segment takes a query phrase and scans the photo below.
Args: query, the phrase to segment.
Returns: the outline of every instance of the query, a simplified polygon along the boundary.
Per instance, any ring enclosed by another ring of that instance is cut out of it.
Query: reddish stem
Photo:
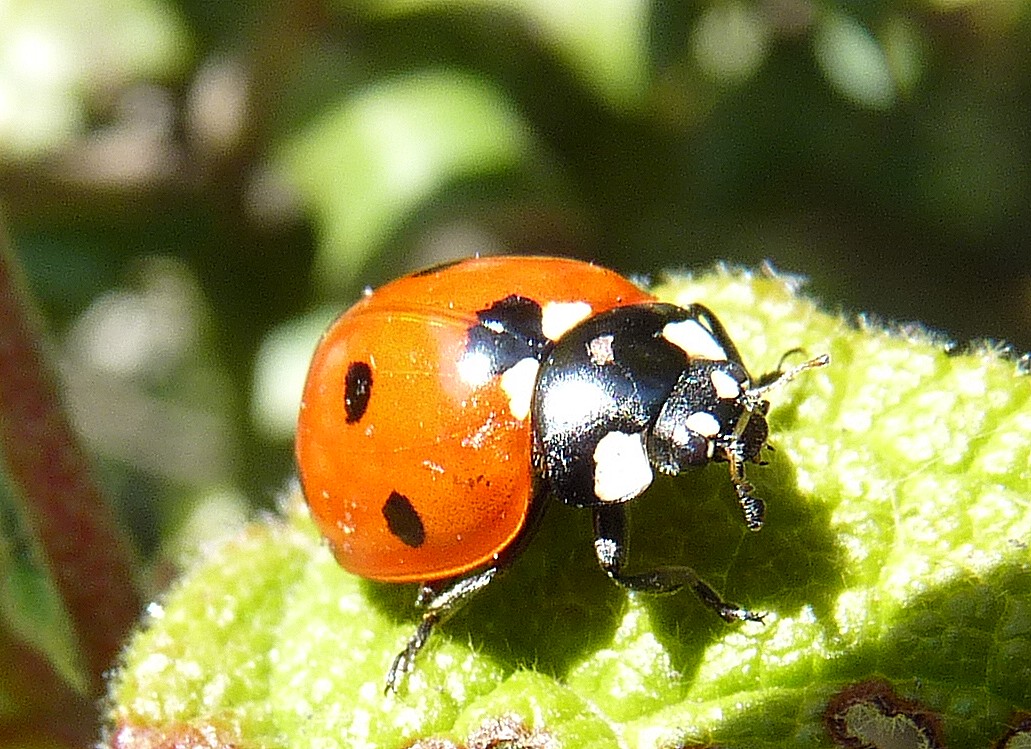
[[[63,410],[56,377],[45,359],[41,333],[4,230],[0,226],[0,452],[23,519],[46,564],[70,618],[91,683],[91,695],[103,694],[103,672],[112,666],[125,637],[140,613],[141,601],[134,582],[132,556],[112,510],[94,479],[82,448]]]

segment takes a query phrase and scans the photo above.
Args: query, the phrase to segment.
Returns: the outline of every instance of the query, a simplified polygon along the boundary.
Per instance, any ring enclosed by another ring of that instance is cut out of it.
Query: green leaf
[[[755,6],[737,2],[727,2],[708,6],[702,13],[692,32],[691,43],[694,56],[701,70],[717,81],[731,83],[744,81],[753,76],[766,58],[772,30],[769,23]]]
[[[274,438],[287,440],[292,438],[297,419],[297,405],[300,401],[310,358],[322,334],[339,314],[339,310],[322,309],[279,325],[263,339],[256,357],[252,387],[251,412],[253,423],[264,433]]]
[[[366,0],[359,4],[371,15],[398,16],[421,12],[453,13],[482,11],[514,14],[561,57],[565,63],[596,96],[613,108],[625,108],[640,102],[647,89],[650,63],[649,32],[651,4],[642,0],[480,0]],[[350,10],[354,2],[341,3]]]
[[[169,4],[142,0],[94,0],[88,4],[69,0],[12,0],[0,4],[0,158],[26,159],[64,145],[83,130],[90,97],[102,91],[110,91],[129,82],[169,75],[186,61],[190,46],[183,21]]]
[[[499,92],[478,79],[450,71],[430,71],[381,82],[342,103],[287,143],[278,158],[280,167],[314,211],[320,233],[318,267],[322,281],[330,286],[347,284],[370,256],[379,251],[420,203],[454,180],[501,173],[518,165],[530,146],[528,131],[508,101]]]
[[[815,57],[831,86],[847,99],[862,107],[880,110],[890,108],[894,103],[896,95],[895,84],[887,55],[879,43],[869,31],[857,21],[847,16],[835,13],[826,13],[819,22],[814,37]]]
[[[62,709],[69,713],[65,727],[77,733],[84,724],[72,705],[101,695],[106,674],[133,625],[141,604],[132,574],[133,558],[93,477],[86,459],[62,407],[61,391],[47,357],[48,347],[4,229],[0,225],[0,574],[0,667],[8,671],[0,681],[0,713],[9,689],[23,705],[17,720],[30,721],[31,710]]]
[[[413,588],[365,582],[338,569],[295,498],[286,518],[257,524],[183,578],[131,645],[113,688],[111,718],[123,738],[132,730],[194,731],[215,725],[226,744],[407,747],[427,736],[457,744],[507,740],[529,745],[552,737],[562,746],[655,747],[707,742],[729,747],[828,746],[830,728],[858,737],[907,722],[912,736],[938,732],[949,746],[985,746],[1003,735],[1016,710],[1031,705],[1031,572],[1026,545],[1031,532],[1031,379],[990,348],[952,355],[925,332],[852,324],[795,295],[791,280],[720,271],[697,278],[674,278],[657,293],[680,304],[701,300],[719,315],[756,374],[776,367],[784,352],[801,345],[809,354],[831,352],[832,366],[807,374],[772,395],[770,465],[750,468],[749,477],[769,504],[767,526],[757,535],[744,530],[725,468],[717,466],[660,482],[631,508],[633,568],[674,560],[690,564],[730,599],[768,613],[765,624],[724,625],[687,593],[663,598],[624,594],[594,564],[589,520],[581,509],[551,506],[539,533],[510,571],[437,632],[399,696],[382,696],[385,670],[414,627]],[[876,711],[890,711],[878,727]]]
[[[0,469],[0,629],[7,631],[44,654],[62,679],[82,693],[88,692],[89,677],[68,615],[46,567],[40,559],[34,544],[19,519],[11,485],[4,472]],[[0,703],[8,685],[0,679]]]

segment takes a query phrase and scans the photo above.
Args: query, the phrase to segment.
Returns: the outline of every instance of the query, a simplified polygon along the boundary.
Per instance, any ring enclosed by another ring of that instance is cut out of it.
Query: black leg
[[[416,658],[437,626],[445,622],[474,596],[492,582],[494,578],[509,567],[520,554],[532,537],[546,505],[542,486],[535,486],[534,495],[524,527],[516,539],[496,555],[491,566],[458,579],[445,580],[421,586],[415,605],[422,610],[422,618],[405,647],[395,658],[387,674],[385,693],[397,692],[406,675],[413,669]]]
[[[464,578],[455,581],[440,589],[425,585],[420,590],[415,604],[423,610],[422,619],[404,649],[395,658],[387,674],[385,693],[397,692],[400,685],[407,673],[411,671],[417,656],[424,646],[436,626],[444,622],[474,595],[488,585],[499,571],[499,566],[494,566]]]
[[[743,513],[746,526],[750,531],[759,531],[764,524],[766,508],[764,500],[758,497],[753,496],[754,486],[746,480],[744,470],[744,463],[739,456],[728,450],[728,461],[730,468],[730,476],[735,488],[739,503]]]
[[[762,622],[763,616],[722,600],[718,593],[687,566],[661,566],[649,572],[629,575],[621,571],[627,554],[627,538],[624,505],[594,508],[595,548],[599,564],[612,579],[627,589],[653,594],[673,593],[684,587],[690,587],[699,599],[727,622],[746,620]]]

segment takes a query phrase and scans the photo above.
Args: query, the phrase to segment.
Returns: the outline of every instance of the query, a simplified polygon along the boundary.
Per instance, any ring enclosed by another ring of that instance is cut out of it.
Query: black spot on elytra
[[[542,329],[542,310],[540,304],[528,298],[515,295],[511,295],[477,312],[478,324],[469,329],[467,351],[471,354],[486,355],[490,363],[490,373],[495,376],[502,373],[523,359],[532,358],[541,361],[550,342],[544,335]]]
[[[425,529],[421,519],[409,499],[393,490],[383,506],[382,511],[390,532],[409,547],[416,548],[420,547],[425,541]]]
[[[371,394],[372,382],[372,374],[370,366],[364,362],[359,361],[350,363],[345,378],[345,386],[344,401],[347,424],[357,423],[366,412]]]

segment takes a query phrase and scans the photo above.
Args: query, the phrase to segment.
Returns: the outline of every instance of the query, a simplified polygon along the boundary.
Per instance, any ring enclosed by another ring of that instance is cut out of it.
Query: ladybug
[[[549,497],[592,511],[597,562],[614,581],[631,590],[665,594],[687,586],[725,621],[762,620],[760,615],[726,602],[688,566],[666,566],[644,573],[625,573],[627,539],[625,507],[651,485],[655,472],[670,474],[712,462],[727,462],[748,529],[762,527],[765,505],[745,478],[745,463],[756,462],[767,440],[768,390],[830,360],[825,355],[753,382],[725,328],[707,307],[663,304],[616,273],[588,263],[552,257],[477,257],[403,277],[367,294],[330,326],[313,354],[300,409],[295,450],[304,494],[315,520],[341,567],[364,578],[391,583],[420,583],[421,622],[387,672],[386,692],[396,691],[435,628],[508,566],[527,542]]]

